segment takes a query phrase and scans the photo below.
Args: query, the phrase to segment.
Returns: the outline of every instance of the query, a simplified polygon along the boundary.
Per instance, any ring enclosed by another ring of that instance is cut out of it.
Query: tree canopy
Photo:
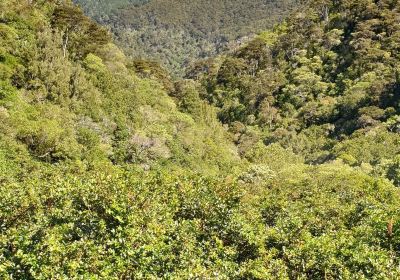
[[[188,68],[186,79],[177,79],[155,61],[129,58],[114,44],[108,31],[87,17],[69,1],[34,1],[2,0],[0,4],[0,279],[363,279],[400,279],[400,140],[399,131],[400,11],[396,0],[312,1],[273,28],[262,32],[255,38],[228,53],[200,61]],[[111,3],[125,8],[129,1],[98,1],[99,8]]]

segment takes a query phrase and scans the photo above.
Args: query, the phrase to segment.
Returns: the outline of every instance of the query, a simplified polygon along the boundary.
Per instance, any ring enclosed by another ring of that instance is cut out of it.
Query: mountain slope
[[[298,6],[298,1],[289,0],[281,1],[268,1],[264,0],[250,1],[239,0],[231,1],[220,1],[198,0],[194,1],[158,0],[153,0],[143,4],[134,3],[122,5],[117,1],[111,1],[108,5],[115,5],[113,10],[96,9],[90,0],[77,0],[76,3],[80,4],[101,23],[110,26],[118,42],[128,55],[135,57],[148,58],[158,61],[176,74],[182,74],[184,67],[198,59],[214,55],[226,49],[229,44],[240,38],[252,35],[263,29],[270,27],[279,21],[290,11]]]
[[[222,143],[228,149],[218,157],[235,157],[235,148],[224,140],[224,130],[215,119],[213,109],[198,98],[193,100],[195,109],[193,116],[179,110],[165,88],[167,82],[151,78],[151,74],[146,78],[138,78],[133,65],[111,41],[106,31],[84,16],[80,10],[70,5],[32,4],[54,10],[50,16],[26,23],[23,17],[19,18],[19,12],[30,19],[31,7],[20,4],[15,9],[3,15],[2,33],[0,54],[2,59],[2,86],[3,125],[7,131],[5,140],[24,144],[25,149],[38,159],[47,162],[57,162],[67,160],[94,160],[90,157],[96,155],[100,161],[109,160],[115,163],[131,163],[149,165],[164,158],[177,164],[188,164],[197,157],[203,160],[208,157],[207,150],[214,154],[217,143]],[[199,161],[195,159],[193,168],[200,170]],[[21,36],[27,36],[25,41],[20,41]],[[213,164],[207,165],[212,168]]]
[[[298,13],[274,31],[268,31],[232,55],[200,62],[187,75],[195,79],[174,81],[153,62],[128,59],[112,42],[106,30],[92,21],[68,1],[46,1],[2,0],[0,7],[0,279],[351,279],[400,279],[400,191],[398,187],[400,181],[399,138],[397,131],[398,91],[397,67],[398,59],[398,10],[396,1],[311,1],[309,8]],[[375,121],[362,117],[362,127],[357,126],[361,116],[367,114]],[[336,118],[314,118],[322,113]],[[326,67],[322,67],[318,56],[323,57]],[[336,112],[349,112],[338,119]],[[217,114],[225,126],[217,121]],[[202,98],[218,107],[207,104]]]
[[[148,0],[115,0],[111,1],[105,0],[76,0],[75,3],[80,5],[81,8],[91,17],[95,17],[98,19],[102,19],[103,17],[107,18],[107,15],[111,13],[116,10],[124,8],[131,5],[140,5],[144,4],[148,2]]]
[[[307,9],[291,17],[283,24],[270,31],[264,32],[257,38],[232,54],[213,61],[203,61],[188,71],[187,76],[201,80],[207,90],[203,97],[213,104],[221,108],[219,115],[221,121],[231,125],[231,129],[237,136],[237,142],[243,142],[243,153],[251,141],[261,140],[267,143],[278,143],[303,155],[312,163],[321,163],[337,158],[342,158],[356,165],[364,164],[385,165],[386,160],[391,161],[393,155],[399,152],[398,120],[400,112],[399,101],[400,38],[399,19],[400,14],[397,2],[388,0],[375,3],[371,1],[345,1],[339,2],[317,1]],[[249,127],[247,136],[245,127]]]

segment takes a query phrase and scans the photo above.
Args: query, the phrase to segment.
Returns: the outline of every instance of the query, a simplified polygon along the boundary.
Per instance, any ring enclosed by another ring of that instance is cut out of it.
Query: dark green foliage
[[[83,6],[86,12],[101,23],[110,27],[118,42],[129,56],[136,58],[156,60],[168,69],[176,76],[183,76],[184,68],[199,59],[212,56],[239,44],[263,29],[269,28],[297,6],[300,1],[292,0],[269,1],[261,0],[254,1],[240,0],[221,0],[217,1],[209,0],[148,0],[144,1],[132,0],[107,1],[75,0],[75,2]]]
[[[52,17],[52,25],[56,28],[62,31],[64,57],[66,54],[67,49],[74,55],[80,58],[84,58],[87,54],[96,52],[100,48],[110,42],[110,37],[105,28],[101,27],[84,15],[81,9],[71,4],[66,4],[55,7]]]
[[[400,179],[399,44],[398,1],[312,1],[307,9],[295,14],[273,30],[261,33],[257,38],[228,55],[200,61],[188,70],[188,80],[175,80],[156,62],[129,59],[110,41],[104,29],[96,25],[68,1],[32,1],[2,0],[0,4],[0,279],[400,279]],[[111,9],[134,3],[130,1],[96,1],[95,7]]]
[[[75,0],[74,2],[80,6],[89,16],[99,19],[103,20],[107,20],[113,11],[124,8],[131,5],[141,5],[146,3],[150,0],[111,0],[113,1],[106,0]]]
[[[202,82],[207,91],[203,98],[220,108],[219,117],[221,121],[235,127],[238,122],[261,131],[266,144],[277,142],[286,147],[290,147],[297,153],[302,154],[309,163],[319,163],[334,159],[339,155],[335,151],[350,145],[359,148],[358,163],[366,162],[375,165],[378,158],[390,160],[391,154],[398,153],[397,144],[400,139],[396,130],[399,111],[399,60],[400,54],[398,34],[400,30],[395,18],[400,17],[396,1],[314,1],[303,11],[294,14],[284,23],[277,26],[272,30],[261,33],[256,39],[228,55],[209,62],[205,71],[195,74],[192,69],[188,71],[188,77],[194,78]],[[381,138],[377,143],[370,140],[378,134]],[[379,143],[385,143],[381,149]],[[376,156],[368,155],[375,152]]]

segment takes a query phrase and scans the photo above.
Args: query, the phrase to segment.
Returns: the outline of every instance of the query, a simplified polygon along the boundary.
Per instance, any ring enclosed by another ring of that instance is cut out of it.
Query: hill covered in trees
[[[155,63],[126,57],[113,42],[109,33],[68,1],[42,1],[2,0],[0,7],[0,279],[396,279],[400,277],[400,137],[399,132],[400,10],[396,0],[313,1],[272,30],[266,31],[232,53],[198,62],[186,71],[186,79],[175,80]]]
[[[263,0],[225,0],[221,1],[201,0],[190,1],[186,0],[154,0],[146,1],[140,0],[106,1],[76,0],[75,2],[82,6],[87,13],[101,23],[110,27],[119,45],[123,47],[126,54],[135,58],[150,59],[155,60],[170,70],[173,74],[181,76],[184,72],[183,68],[201,58],[213,56],[233,46],[236,41],[240,41],[245,37],[250,36],[264,29],[271,27],[278,22],[292,10],[297,7],[300,1],[292,0],[277,1]]]
[[[230,125],[232,131],[245,151],[249,139],[259,139],[265,143],[279,143],[283,146],[303,155],[309,163],[321,163],[339,158],[357,166],[361,164],[375,165],[386,164],[399,152],[399,141],[400,55],[399,51],[400,43],[399,7],[397,1],[379,1],[375,3],[368,1],[314,1],[310,7],[288,18],[284,24],[278,26],[273,30],[261,33],[256,39],[232,54],[213,60],[202,61],[188,71],[187,77],[198,79],[204,86],[203,98],[220,108],[218,115],[222,122]]]
[[[80,6],[87,14],[88,16],[92,17],[96,17],[97,20],[107,19],[111,13],[119,9],[123,9],[132,5],[139,6],[145,4],[149,2],[149,0],[111,0],[113,1],[105,0],[74,0],[74,2]]]

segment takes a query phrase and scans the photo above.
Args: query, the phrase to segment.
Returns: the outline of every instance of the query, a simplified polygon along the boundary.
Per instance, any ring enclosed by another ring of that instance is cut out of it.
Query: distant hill
[[[106,19],[108,14],[117,9],[123,8],[132,5],[141,5],[146,3],[150,0],[115,0],[111,1],[105,0],[74,0],[75,3],[81,6],[82,9],[84,9],[88,16],[95,17],[97,20]]]
[[[277,23],[298,5],[299,0],[286,0],[282,1],[270,0],[257,0],[253,1],[241,0],[225,0],[219,1],[205,0],[185,1],[169,0],[130,0],[108,1],[76,0],[75,2],[83,7],[87,14],[91,16],[101,23],[108,25],[116,36],[117,41],[125,50],[127,54],[134,57],[149,58],[159,61],[175,74],[183,74],[183,67],[198,59],[215,55],[226,49],[230,43],[234,44],[235,40],[248,36],[270,27]]]

